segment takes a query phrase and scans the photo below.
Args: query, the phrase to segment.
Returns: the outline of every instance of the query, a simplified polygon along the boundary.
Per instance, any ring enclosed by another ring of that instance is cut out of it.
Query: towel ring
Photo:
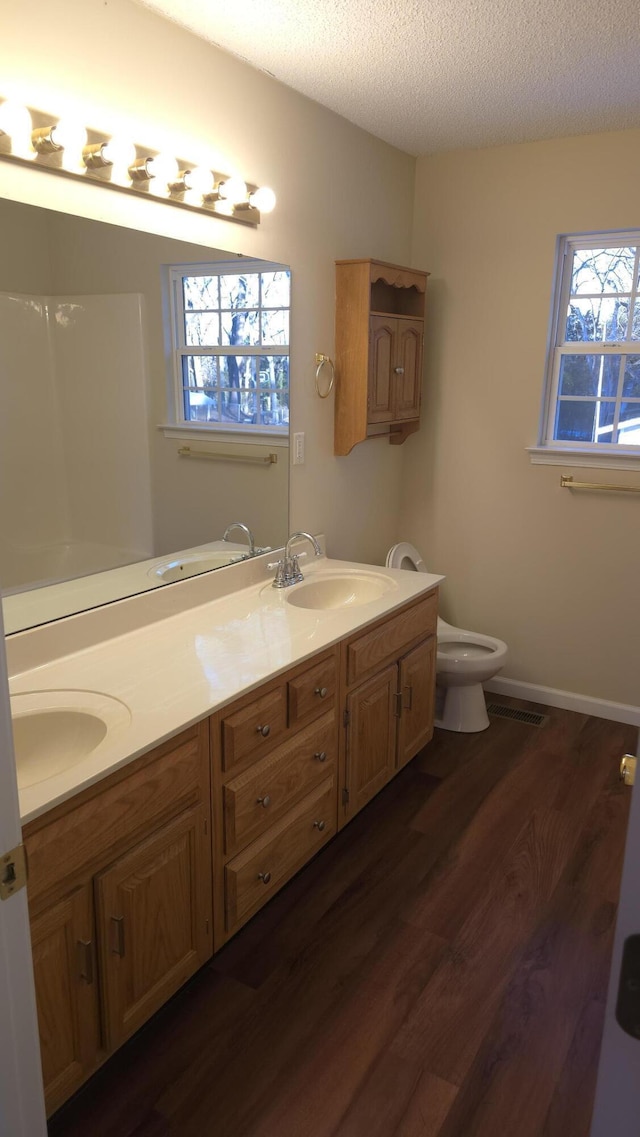
[[[321,398],[327,398],[333,389],[335,380],[335,371],[334,364],[329,356],[321,353],[316,353],[315,358],[317,365],[315,375],[315,386],[317,394]],[[325,364],[328,364],[331,370],[329,382],[324,392],[320,390],[319,382],[321,371]]]

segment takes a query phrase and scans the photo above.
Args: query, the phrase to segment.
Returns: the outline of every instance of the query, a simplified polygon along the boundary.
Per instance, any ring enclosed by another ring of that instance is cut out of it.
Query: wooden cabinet
[[[214,888],[215,947],[221,946],[333,836],[337,827],[338,777],[338,720],[336,710],[339,688],[338,649],[332,648],[243,698],[212,719],[212,760],[215,829]],[[277,731],[248,731],[240,754],[237,742],[238,724],[264,725],[266,708],[277,713]]]
[[[87,1077],[210,957],[213,950],[208,722],[204,721],[26,826],[24,836],[29,866],[29,897],[36,991],[47,1112],[56,1110]]]
[[[109,1050],[117,1048],[148,1019],[199,967],[210,955],[211,861],[206,806],[200,805],[180,815],[122,857],[96,879],[96,903],[102,973],[105,1041]]]
[[[26,826],[24,836],[30,869],[29,892],[34,965],[46,1100],[49,1113],[56,1109],[198,969],[347,823],[432,736],[434,711],[437,593],[432,591],[289,670]]]
[[[391,442],[398,444],[419,427],[424,317],[427,273],[371,260],[354,260],[336,262],[336,391],[334,449],[337,455],[348,454],[354,445],[369,437],[386,433]]]
[[[31,934],[43,1077],[48,1110],[52,1112],[72,1094],[94,1070],[98,1061],[100,1037],[92,891],[88,885],[76,889],[31,920]]]
[[[344,752],[344,791],[342,795],[340,825],[344,824],[375,796],[398,770],[408,762],[431,738],[433,731],[436,661],[437,594],[434,592],[401,612],[378,622],[373,628],[353,637],[343,645],[345,685],[347,689]]]

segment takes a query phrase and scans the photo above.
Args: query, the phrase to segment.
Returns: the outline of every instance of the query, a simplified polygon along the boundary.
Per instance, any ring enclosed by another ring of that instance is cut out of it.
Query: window
[[[610,233],[561,239],[552,314],[552,335],[548,366],[542,445],[549,448],[593,451],[596,457],[623,451],[640,454],[640,302],[639,279],[640,232],[618,234]]]
[[[289,419],[289,348],[290,270],[284,266],[244,261],[241,266],[235,261],[203,265],[175,266],[170,269],[170,284],[175,392],[175,421],[179,424],[194,424],[231,432],[287,434]]]

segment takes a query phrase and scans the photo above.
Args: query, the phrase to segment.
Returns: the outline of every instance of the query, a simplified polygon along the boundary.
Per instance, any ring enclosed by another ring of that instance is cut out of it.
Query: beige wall
[[[126,0],[58,0],[24,0],[20,5],[4,6],[0,55],[3,94],[19,95],[37,107],[57,109],[61,95],[75,96],[83,117],[94,127],[128,124],[137,141],[160,147],[173,139],[175,152],[199,161],[202,142],[219,151],[221,168],[235,168],[250,180],[275,187],[279,205],[257,231],[208,217],[191,215],[161,203],[143,201],[0,163],[0,195],[189,241],[291,264],[293,277],[292,348],[293,429],[306,431],[306,464],[291,471],[292,526],[325,531],[333,554],[379,560],[395,535],[402,457],[398,448],[372,441],[345,458],[333,458],[333,398],[320,402],[314,390],[315,351],[334,352],[334,259],[369,255],[402,263],[410,256],[414,160],[262,74]]]
[[[429,567],[449,576],[443,591],[444,616],[455,623],[504,638],[512,649],[506,676],[636,706],[639,702],[640,605],[638,598],[640,551],[640,497],[572,493],[559,487],[560,472],[574,472],[570,462],[562,467],[532,466],[524,448],[537,442],[556,234],[640,226],[640,132],[632,131],[475,151],[454,152],[419,159],[417,170],[413,263],[431,270],[423,430],[403,446],[405,464],[401,535],[419,546]],[[578,479],[640,483],[638,473],[576,470]]]

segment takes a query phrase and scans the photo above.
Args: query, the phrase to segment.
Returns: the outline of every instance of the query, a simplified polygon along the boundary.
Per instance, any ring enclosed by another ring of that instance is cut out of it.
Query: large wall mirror
[[[232,563],[250,553],[246,532],[228,527],[238,521],[251,530],[258,551],[283,545],[288,531],[288,270],[238,255],[0,199],[0,570],[6,632],[10,633]],[[172,324],[170,296],[179,294],[182,273],[185,283],[183,311]],[[262,325],[278,347],[263,348]],[[211,288],[201,279],[206,265],[213,266]],[[239,271],[246,278],[236,287]]]

